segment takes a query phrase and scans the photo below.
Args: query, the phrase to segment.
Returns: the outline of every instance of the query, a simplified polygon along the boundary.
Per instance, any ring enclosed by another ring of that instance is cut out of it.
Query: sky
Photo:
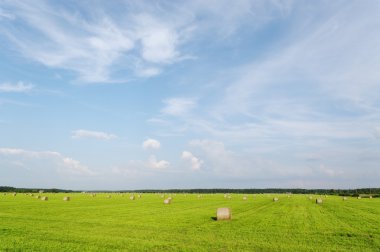
[[[20,187],[98,190],[192,188],[334,188],[380,187],[380,0],[325,1],[240,0],[126,1],[121,0],[105,1],[28,1],[0,0],[0,185]]]

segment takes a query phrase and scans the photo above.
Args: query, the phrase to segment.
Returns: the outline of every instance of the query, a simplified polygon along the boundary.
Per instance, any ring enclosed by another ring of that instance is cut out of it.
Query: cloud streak
[[[26,161],[31,160],[41,160],[45,162],[53,162],[56,166],[57,171],[58,171],[75,175],[81,175],[92,176],[97,174],[86,166],[82,164],[78,161],[69,157],[67,157],[58,152],[50,151],[34,151],[21,149],[11,148],[0,148],[0,155],[10,157],[15,157],[19,162],[19,159],[26,159]]]
[[[71,137],[75,139],[87,138],[91,138],[101,140],[111,140],[117,138],[117,136],[113,134],[107,133],[106,132],[94,131],[80,129],[72,132],[72,136]]]
[[[0,93],[23,93],[30,92],[34,87],[34,86],[30,84],[26,84],[20,81],[21,82],[13,83],[6,82],[0,84]]]

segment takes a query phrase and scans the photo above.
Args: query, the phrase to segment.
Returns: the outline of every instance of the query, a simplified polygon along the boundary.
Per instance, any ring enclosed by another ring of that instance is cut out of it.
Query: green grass
[[[330,196],[325,199],[322,205],[315,204],[315,195],[312,201],[305,195],[294,195],[289,198],[285,195],[277,195],[279,202],[272,202],[273,195],[249,195],[247,202],[242,200],[242,195],[232,195],[232,199],[225,199],[222,194],[206,195],[199,199],[194,195],[172,194],[173,200],[171,205],[163,205],[163,199],[156,194],[143,194],[141,199],[130,200],[128,195],[112,194],[112,198],[107,198],[107,194],[97,194],[96,198],[88,194],[47,194],[49,201],[42,201],[24,194],[19,194],[15,197],[10,194],[0,194],[0,251],[380,251],[380,198],[364,199],[349,198],[343,202],[341,197]],[[214,221],[217,207],[230,207],[232,211],[232,221]],[[66,195],[71,196],[71,201],[66,202],[61,199]]]

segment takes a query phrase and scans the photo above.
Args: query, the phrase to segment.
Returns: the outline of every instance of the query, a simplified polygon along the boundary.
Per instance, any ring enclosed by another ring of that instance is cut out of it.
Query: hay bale
[[[279,199],[276,197],[274,197],[273,200],[273,202],[277,202]]]
[[[17,194],[18,193],[13,193],[14,198]]]
[[[217,218],[218,222],[220,220],[231,220],[232,215],[231,213],[231,209],[229,208],[218,208],[217,211],[216,216],[217,214]]]
[[[201,198],[203,196],[199,195],[198,194],[197,198]]]
[[[247,200],[247,196],[243,196],[242,200],[243,199],[245,202]]]
[[[108,195],[107,198],[111,198],[111,195]]]
[[[164,204],[171,204],[172,199],[170,198],[168,198],[164,200]]]
[[[321,198],[317,198],[316,200],[316,204],[322,204],[322,202],[323,202]]]
[[[372,199],[372,196],[369,196],[370,199]]]
[[[70,201],[70,197],[67,196],[62,199],[65,201]]]
[[[38,195],[34,197],[37,199],[40,199],[40,196]]]
[[[347,197],[345,195],[343,198],[343,201],[346,201],[347,199]]]
[[[358,196],[357,199],[361,199],[361,196]]]
[[[314,198],[311,196],[309,196],[309,200],[312,200]]]
[[[141,194],[139,194],[138,196],[139,200],[141,198]]]
[[[44,201],[48,201],[48,197],[46,196],[40,198],[42,199],[40,200]]]
[[[227,198],[227,194],[224,194],[224,198]]]
[[[133,194],[131,197],[130,195],[130,200],[135,200],[135,196]]]

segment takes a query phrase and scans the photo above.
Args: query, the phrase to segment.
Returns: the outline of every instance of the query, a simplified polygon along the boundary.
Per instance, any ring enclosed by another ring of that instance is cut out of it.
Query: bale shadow
[[[217,217],[211,217],[212,220],[217,221]]]

